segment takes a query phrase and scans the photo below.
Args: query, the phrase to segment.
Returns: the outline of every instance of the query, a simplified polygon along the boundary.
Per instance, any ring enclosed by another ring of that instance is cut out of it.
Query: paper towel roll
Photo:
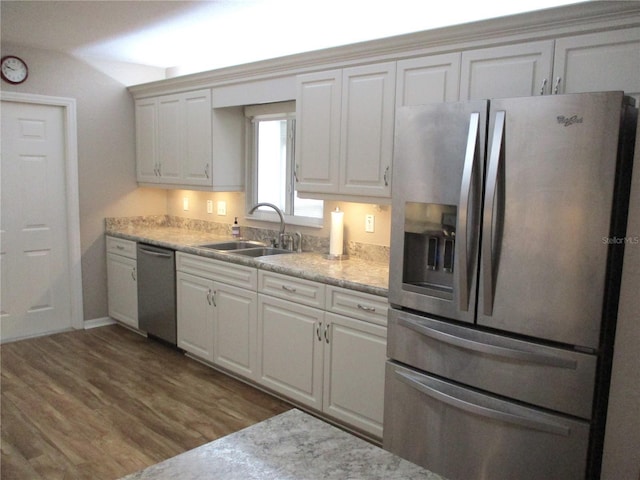
[[[336,210],[331,212],[331,222],[330,243],[330,247],[329,251],[330,255],[343,255],[343,228],[344,212],[340,211],[337,207]]]

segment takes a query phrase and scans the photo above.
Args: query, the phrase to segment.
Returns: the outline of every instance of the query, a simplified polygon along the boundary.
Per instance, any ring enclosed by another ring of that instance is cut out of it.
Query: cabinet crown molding
[[[128,87],[129,92],[137,99],[155,95],[173,93],[284,77],[326,69],[335,68],[449,52],[496,45],[532,41],[606,30],[640,26],[640,2],[614,1],[588,1],[582,3],[530,12],[396,36],[254,62],[186,75]]]

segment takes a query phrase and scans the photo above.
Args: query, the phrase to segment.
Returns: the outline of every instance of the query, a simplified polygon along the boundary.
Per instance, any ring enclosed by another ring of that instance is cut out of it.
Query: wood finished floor
[[[0,479],[116,479],[290,409],[290,405],[188,358],[181,353],[115,325],[84,331],[77,331],[0,345],[1,369],[1,448]]]

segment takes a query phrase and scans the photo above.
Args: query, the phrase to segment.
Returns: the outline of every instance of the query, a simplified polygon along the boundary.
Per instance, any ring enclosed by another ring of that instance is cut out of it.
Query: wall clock
[[[2,79],[12,84],[19,84],[25,81],[28,75],[28,68],[25,62],[17,56],[4,56],[0,61],[0,72]]]

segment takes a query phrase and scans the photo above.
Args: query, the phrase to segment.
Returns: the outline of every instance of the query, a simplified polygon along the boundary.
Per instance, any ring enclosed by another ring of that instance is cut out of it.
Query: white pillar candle
[[[329,251],[330,255],[343,255],[343,228],[344,212],[340,211],[337,207],[336,210],[331,212],[331,221],[330,244],[330,249]]]

